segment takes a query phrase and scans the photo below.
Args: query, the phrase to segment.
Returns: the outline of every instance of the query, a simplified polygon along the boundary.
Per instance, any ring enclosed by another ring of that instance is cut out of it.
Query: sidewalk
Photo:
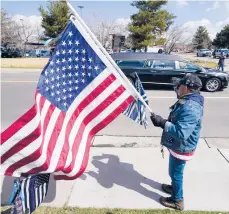
[[[168,168],[168,153],[165,149],[165,159],[161,158],[160,148],[158,144],[160,138],[151,138],[137,139],[135,138],[98,136],[94,141],[93,146],[91,150],[89,163],[86,171],[82,177],[74,181],[57,181],[51,180],[48,194],[45,201],[44,206],[62,207],[63,206],[106,208],[156,209],[163,209],[158,200],[161,195],[166,196],[160,189],[161,183],[169,183]],[[223,211],[229,211],[229,195],[228,191],[229,183],[229,149],[226,147],[229,142],[227,138],[223,144],[223,138],[217,143],[222,147],[209,148],[209,144],[206,139],[202,139],[193,160],[187,163],[184,176],[184,188],[185,210],[192,210]],[[1,195],[2,199],[2,204],[7,203],[11,189],[13,180],[11,177],[3,180]],[[135,140],[138,144],[132,144]]]

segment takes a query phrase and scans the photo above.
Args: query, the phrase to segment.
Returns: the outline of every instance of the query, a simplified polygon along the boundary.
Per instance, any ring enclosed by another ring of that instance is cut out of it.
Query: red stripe
[[[93,128],[90,132],[88,137],[85,151],[83,161],[81,167],[79,171],[75,176],[71,177],[70,177],[66,175],[56,175],[54,176],[55,180],[72,180],[77,178],[81,176],[84,172],[88,164],[89,155],[90,147],[93,137],[101,130],[109,124],[118,116],[128,107],[128,105],[134,101],[134,97],[130,96],[118,107],[109,115],[102,121]]]
[[[30,109],[23,115],[12,124],[3,132],[2,131],[1,138],[1,145],[3,144],[9,139],[22,128],[28,123],[32,120],[33,120],[37,113],[37,108],[36,104],[34,104],[31,109]],[[39,104],[41,109],[43,108],[44,100],[45,99],[40,99],[40,103]]]
[[[28,135],[24,138],[20,140],[12,147],[4,154],[1,157],[1,164],[2,164],[9,158],[15,154],[20,151],[25,147],[38,138],[40,134],[40,124],[38,124],[38,126]],[[39,106],[41,102],[41,108],[43,108],[43,99],[41,96]],[[34,106],[34,111],[36,111],[36,106]]]
[[[174,153],[185,156],[191,156],[195,153],[194,152],[188,153],[183,153],[175,151],[173,151]]]
[[[50,105],[46,115],[44,119],[43,128],[43,135],[41,140],[42,140],[40,147],[38,149],[28,156],[24,157],[24,158],[17,162],[16,162],[9,167],[7,168],[6,173],[11,176],[14,172],[16,170],[23,166],[36,160],[41,156],[42,152],[43,145],[44,141],[44,135],[45,133],[49,122],[54,110],[55,110],[55,106],[54,105]],[[40,136],[41,126],[41,122],[40,122],[38,128],[39,130],[39,134],[36,139]],[[33,141],[29,142],[32,143]],[[21,145],[16,144],[19,146]]]
[[[3,132],[2,131],[1,138],[1,145],[3,144],[16,133],[28,123],[36,116],[36,107],[34,104],[31,109],[30,109],[22,116],[11,125]]]
[[[42,171],[46,171],[48,168],[50,164],[50,161],[53,154],[54,148],[56,147],[56,143],[60,133],[60,131],[62,128],[64,119],[66,114],[64,113],[66,112],[61,112],[57,119],[56,124],[54,128],[48,144],[48,148],[46,153],[46,157],[47,157],[44,164],[41,166],[34,168],[26,173],[27,174],[34,174]]]
[[[65,165],[67,158],[69,150],[69,136],[76,119],[78,118],[80,112],[81,112],[97,97],[108,87],[116,80],[116,77],[112,74],[111,74],[86,97],[78,106],[72,115],[67,125],[65,135],[65,143],[62,150],[60,158],[55,171],[57,171],[62,170],[62,169]]]
[[[75,138],[74,143],[72,149],[72,161],[70,165],[62,171],[66,173],[67,173],[71,172],[74,167],[75,163],[75,161],[78,151],[79,146],[81,142],[82,138],[85,128],[90,121],[91,121],[97,116],[105,109],[125,91],[125,88],[121,85],[101,103],[92,111],[85,117],[81,124],[79,128],[79,130]]]

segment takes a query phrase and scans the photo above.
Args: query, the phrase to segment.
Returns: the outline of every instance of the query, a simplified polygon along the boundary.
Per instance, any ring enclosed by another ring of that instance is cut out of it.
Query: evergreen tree
[[[197,30],[193,38],[193,44],[196,49],[200,49],[211,48],[211,43],[212,43],[210,39],[209,34],[206,28],[207,27],[201,26],[200,25],[197,29]]]
[[[42,27],[43,27],[45,31],[44,32],[45,36],[52,38],[56,38],[65,28],[68,22],[69,16],[69,10],[66,2],[64,1],[50,1],[47,7],[47,10],[45,10],[41,5],[39,9],[42,17]]]
[[[166,31],[173,22],[173,20],[175,16],[167,11],[160,8],[164,5],[167,4],[167,0],[165,1],[166,0],[162,1],[134,1],[131,5],[136,7],[139,11],[138,13],[131,16],[131,21],[132,21],[129,27],[129,28],[133,42],[133,49],[135,50],[144,48],[145,52],[147,51],[147,47],[150,46],[154,45],[154,44],[156,40],[162,33]]]
[[[213,45],[217,47],[218,48],[229,48],[229,24],[227,25],[218,33],[217,33],[216,37],[213,41]]]

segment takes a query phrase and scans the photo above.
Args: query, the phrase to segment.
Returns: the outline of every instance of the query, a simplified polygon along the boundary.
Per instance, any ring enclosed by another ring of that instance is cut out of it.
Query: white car
[[[211,56],[212,56],[212,52],[210,50],[206,49],[199,49],[197,52],[197,57]]]

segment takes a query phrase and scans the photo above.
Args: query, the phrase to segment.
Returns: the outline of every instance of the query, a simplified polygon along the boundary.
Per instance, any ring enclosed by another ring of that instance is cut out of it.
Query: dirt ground
[[[47,63],[49,59],[47,58],[2,58],[1,61],[1,67],[4,68],[44,68],[44,67]]]

